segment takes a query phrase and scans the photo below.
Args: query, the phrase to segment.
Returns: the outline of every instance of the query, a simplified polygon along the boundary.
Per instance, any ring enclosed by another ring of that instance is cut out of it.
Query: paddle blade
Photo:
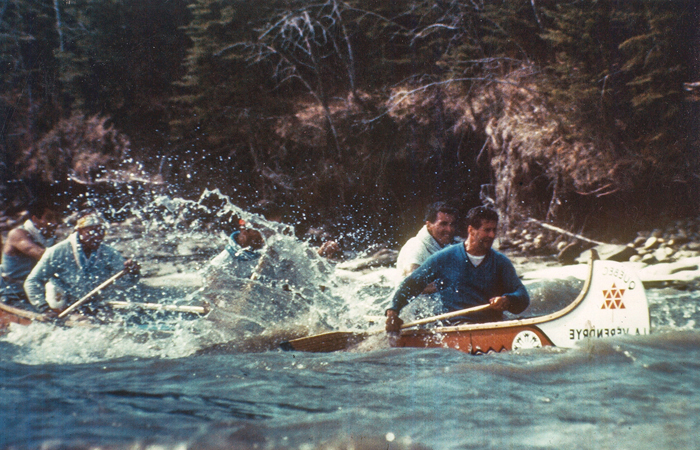
[[[349,348],[361,342],[370,335],[367,333],[363,333],[336,331],[296,339],[284,342],[279,345],[281,349],[287,351],[320,352],[330,352],[342,350]]]

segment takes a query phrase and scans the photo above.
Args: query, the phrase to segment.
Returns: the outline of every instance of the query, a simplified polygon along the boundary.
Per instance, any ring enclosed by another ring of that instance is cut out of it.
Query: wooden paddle
[[[58,318],[63,318],[71,312],[86,302],[91,299],[91,297],[98,293],[102,290],[110,285],[123,276],[127,274],[127,270],[124,269],[113,276],[95,288],[83,297],[71,305],[66,309],[58,315]]]
[[[204,315],[209,312],[209,308],[205,306],[172,305],[153,303],[132,302],[122,301],[109,301],[105,304],[115,309],[124,309],[137,308],[151,310],[185,313]]]
[[[281,343],[280,348],[288,351],[323,352],[331,352],[345,349],[364,340],[369,336],[379,334],[385,330],[376,330],[368,332],[359,332],[339,331],[324,333],[317,335],[304,337]],[[485,304],[435,316],[430,317],[401,325],[401,329],[406,329],[411,327],[478,312],[491,308],[491,304]]]

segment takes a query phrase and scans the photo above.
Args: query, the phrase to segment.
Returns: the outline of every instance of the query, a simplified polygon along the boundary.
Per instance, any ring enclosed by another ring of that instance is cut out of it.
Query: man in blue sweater
[[[482,323],[502,320],[504,310],[517,315],[529,306],[529,296],[509,259],[504,255],[491,248],[495,239],[498,222],[498,213],[487,207],[478,207],[470,210],[467,215],[468,237],[464,243],[452,245],[434,254],[401,283],[394,295],[391,306],[386,312],[386,330],[390,332],[398,332],[403,321],[399,318],[399,312],[414,297],[420,294],[427,285],[434,282],[437,287],[442,306],[441,314],[484,304],[490,304],[492,308],[456,320]]]

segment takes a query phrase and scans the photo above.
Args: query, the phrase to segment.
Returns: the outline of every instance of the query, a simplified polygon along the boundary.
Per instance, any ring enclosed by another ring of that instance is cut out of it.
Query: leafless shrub
[[[94,182],[111,169],[116,169],[120,167],[127,153],[129,146],[129,139],[107,123],[109,118],[96,116],[88,117],[76,113],[69,118],[61,120],[55,127],[27,150],[25,156],[20,162],[22,175],[51,183],[65,180],[69,177],[88,183]]]

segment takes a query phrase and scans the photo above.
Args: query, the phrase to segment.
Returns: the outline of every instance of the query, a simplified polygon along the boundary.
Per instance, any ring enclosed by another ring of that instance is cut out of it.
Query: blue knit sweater
[[[475,267],[468,258],[464,244],[455,244],[435,253],[401,283],[394,295],[390,309],[398,312],[414,297],[420,294],[428,284],[435,282],[443,308],[443,312],[450,312],[488,303],[491,298],[505,295],[509,300],[509,312],[517,315],[529,306],[530,299],[511,262],[506,256],[492,249],[487,254],[479,266]],[[472,322],[488,322],[502,320],[502,312],[487,310],[460,318]]]

